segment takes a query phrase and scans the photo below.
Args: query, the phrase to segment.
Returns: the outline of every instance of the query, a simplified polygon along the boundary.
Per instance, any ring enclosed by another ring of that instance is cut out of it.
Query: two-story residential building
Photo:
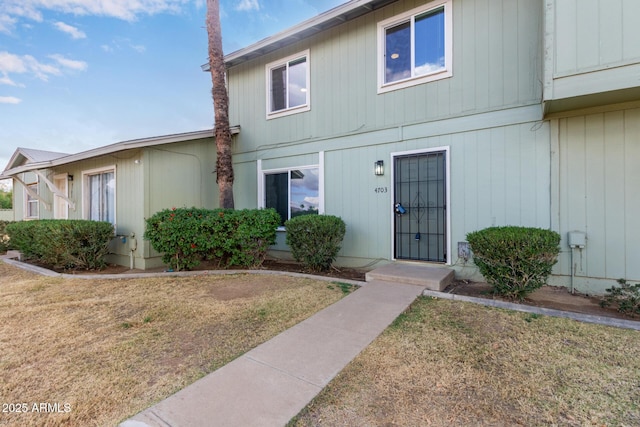
[[[343,217],[348,227],[340,262],[361,267],[397,259],[453,266],[461,277],[473,277],[476,271],[468,257],[466,233],[494,225],[517,225],[550,228],[562,234],[562,251],[552,282],[590,292],[602,292],[618,278],[640,280],[640,257],[633,243],[640,238],[640,226],[633,212],[640,212],[640,45],[640,4],[632,1],[586,0],[436,0],[351,1],[304,23],[226,56],[232,123],[242,128],[235,141],[236,186],[245,189],[257,184],[257,192],[242,192],[237,199],[241,206],[277,207],[284,221],[303,206]],[[282,238],[278,248],[286,251]]]
[[[640,280],[640,258],[633,244],[640,239],[640,226],[634,217],[640,210],[640,167],[640,25],[640,4],[634,0],[352,0],[309,20],[226,56],[231,124],[240,130],[234,137],[235,199],[237,208],[275,207],[284,221],[303,209],[341,216],[348,226],[338,264],[367,268],[397,260],[449,266],[461,277],[478,277],[465,242],[468,232],[495,225],[519,225],[554,229],[562,235],[561,254],[551,283],[600,294],[617,279]],[[286,257],[283,227],[273,254]]]

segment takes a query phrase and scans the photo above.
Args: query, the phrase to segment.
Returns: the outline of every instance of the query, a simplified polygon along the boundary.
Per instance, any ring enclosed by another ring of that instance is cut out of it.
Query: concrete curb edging
[[[602,325],[635,330],[640,330],[640,322],[579,313],[564,311],[508,302],[504,301],[480,298],[428,290],[424,290],[422,295],[431,297],[479,304],[492,307],[556,317],[567,318],[587,323],[593,323]]]
[[[138,273],[106,274],[76,274],[58,273],[48,269],[21,262],[4,256],[0,256],[0,260],[8,264],[13,265],[24,270],[49,277],[58,277],[72,279],[129,279],[142,278],[165,277],[186,277],[195,276],[218,275],[251,274],[274,275],[284,275],[293,277],[306,278],[330,282],[339,282],[359,286],[364,286],[367,282],[354,280],[300,273],[271,270],[209,270],[170,272]]]

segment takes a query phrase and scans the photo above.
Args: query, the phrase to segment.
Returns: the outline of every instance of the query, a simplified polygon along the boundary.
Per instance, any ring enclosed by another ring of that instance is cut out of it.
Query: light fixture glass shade
[[[379,160],[374,163],[374,171],[375,175],[380,176],[384,175],[384,164],[383,160]]]

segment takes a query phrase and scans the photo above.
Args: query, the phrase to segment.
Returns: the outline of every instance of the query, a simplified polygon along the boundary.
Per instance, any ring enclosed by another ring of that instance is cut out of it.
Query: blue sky
[[[0,172],[17,147],[74,153],[125,140],[213,128],[213,106],[210,94],[211,76],[201,71],[200,66],[207,61],[207,36],[205,26],[206,0],[0,0]],[[230,53],[341,4],[341,0],[220,0],[224,51]]]

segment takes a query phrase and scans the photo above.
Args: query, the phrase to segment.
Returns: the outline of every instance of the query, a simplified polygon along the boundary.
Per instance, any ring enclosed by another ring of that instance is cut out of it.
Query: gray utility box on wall
[[[579,231],[569,231],[568,234],[568,243],[569,247],[574,248],[581,248],[579,249],[585,248],[586,244],[586,233]]]

